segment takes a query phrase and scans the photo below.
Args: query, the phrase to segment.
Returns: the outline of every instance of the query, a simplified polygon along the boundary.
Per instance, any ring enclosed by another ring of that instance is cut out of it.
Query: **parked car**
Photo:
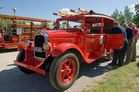
[[[18,66],[21,71],[27,74],[32,74],[30,73],[36,72],[41,74],[46,75],[49,73],[50,82],[54,88],[55,88],[62,91],[68,89],[74,82],[77,78],[79,73],[80,67],[80,63],[83,62],[90,64],[98,59],[103,56],[106,55],[110,54],[111,50],[116,49],[120,49],[123,47],[124,43],[124,36],[121,34],[110,34],[115,22],[115,21],[112,17],[106,16],[102,14],[91,14],[88,13],[84,14],[79,14],[71,16],[61,16],[63,17],[57,19],[56,22],[58,30],[43,30],[35,35],[34,40],[35,41],[26,41],[25,44],[22,44],[22,49],[19,53],[14,63]]]

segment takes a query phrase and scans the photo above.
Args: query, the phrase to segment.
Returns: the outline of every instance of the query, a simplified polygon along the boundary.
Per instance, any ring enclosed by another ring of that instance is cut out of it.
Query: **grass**
[[[139,92],[139,61],[136,61],[124,66],[111,71],[106,73],[105,77],[104,77],[105,79],[100,82],[98,82],[96,86],[92,86],[94,87],[87,89],[85,89],[81,92]]]

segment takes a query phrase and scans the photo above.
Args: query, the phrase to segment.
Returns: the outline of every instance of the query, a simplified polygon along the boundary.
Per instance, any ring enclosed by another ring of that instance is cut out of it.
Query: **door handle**
[[[100,44],[103,44],[104,42],[104,36],[102,34],[100,37]]]

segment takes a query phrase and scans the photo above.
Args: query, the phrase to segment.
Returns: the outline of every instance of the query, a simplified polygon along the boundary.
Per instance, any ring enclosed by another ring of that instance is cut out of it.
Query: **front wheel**
[[[52,85],[57,89],[62,91],[68,89],[71,85],[72,87],[72,85],[77,78],[78,76],[79,70],[80,64],[79,66],[79,61],[77,57],[74,53],[66,53],[62,55],[63,56],[57,57],[55,58],[51,65],[49,74],[49,78]]]
[[[23,50],[21,50],[18,54],[16,61],[23,63],[25,59],[25,51]],[[21,71],[26,74],[29,74],[34,73],[34,72],[30,70],[20,66],[17,67],[21,70],[19,71]]]

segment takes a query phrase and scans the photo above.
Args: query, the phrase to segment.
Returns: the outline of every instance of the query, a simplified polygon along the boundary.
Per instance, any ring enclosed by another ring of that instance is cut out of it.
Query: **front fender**
[[[77,45],[70,43],[65,43],[61,44],[55,47],[54,48],[52,51],[52,56],[55,57],[62,55],[64,52],[70,49],[74,49],[78,50],[81,54],[83,57],[83,54],[81,50]]]

